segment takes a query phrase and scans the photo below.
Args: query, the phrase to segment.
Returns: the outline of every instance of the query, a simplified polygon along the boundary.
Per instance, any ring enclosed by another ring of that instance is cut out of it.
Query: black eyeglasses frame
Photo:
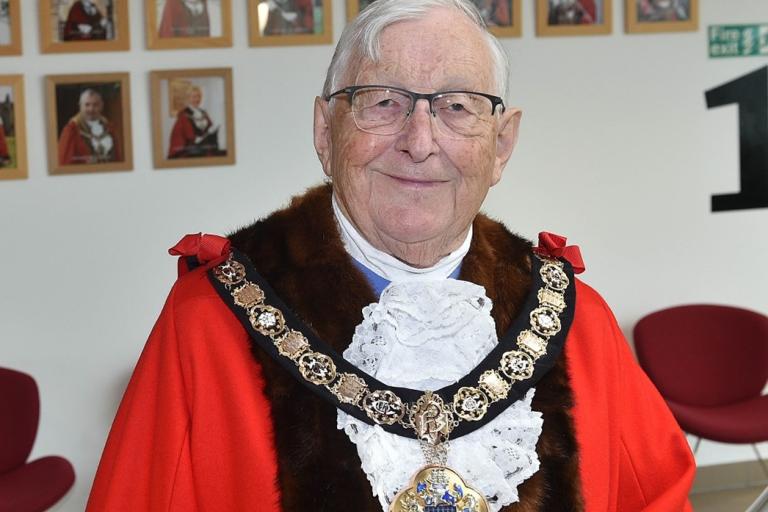
[[[462,90],[452,90],[440,91],[432,93],[418,93],[397,87],[384,85],[367,84],[361,85],[349,86],[341,89],[324,97],[325,101],[329,101],[333,98],[340,95],[346,94],[350,100],[356,91],[367,88],[379,88],[386,89],[403,93],[411,97],[414,108],[417,101],[421,99],[427,100],[430,107],[430,114],[436,115],[432,108],[433,106],[432,101],[436,98],[446,94],[462,93],[478,95],[484,97],[490,101],[492,105],[491,115],[495,114],[497,106],[501,106],[502,115],[506,109],[503,99],[497,96],[481,92]],[[408,116],[412,113],[408,111]]]

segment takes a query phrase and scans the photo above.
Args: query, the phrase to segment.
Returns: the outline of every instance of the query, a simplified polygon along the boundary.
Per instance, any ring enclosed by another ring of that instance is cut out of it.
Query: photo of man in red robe
[[[192,86],[187,93],[187,104],[185,108],[179,111],[171,133],[168,155],[168,159],[183,158],[190,158],[214,156],[221,156],[227,153],[219,149],[218,136],[219,126],[213,123],[208,113],[200,107],[202,100],[202,89],[197,86]]]
[[[61,41],[89,41],[106,40],[108,37],[108,29],[110,22],[93,0],[77,0],[70,7],[65,24],[61,30]]]
[[[164,7],[161,22],[158,31],[159,37],[163,38],[182,37],[210,37],[210,20],[208,11],[207,0],[166,0]]]
[[[273,0],[269,2],[269,12],[266,25],[264,30],[264,34],[269,35],[278,35],[291,34],[310,33],[314,33],[314,9],[312,0]]]
[[[637,0],[638,20],[644,22],[671,21],[684,21],[690,19],[690,2],[687,0]]]
[[[62,130],[59,138],[58,149],[58,159],[60,165],[71,165],[94,164],[115,161],[123,161],[119,140],[110,123],[102,114],[104,104],[102,96],[98,91],[88,88],[81,93],[79,103],[80,111],[69,120]]]
[[[549,0],[549,6],[548,25],[577,25],[601,23],[601,16],[595,0]]]
[[[488,26],[508,26],[512,25],[510,0],[473,0],[473,2],[480,12],[485,22]]]
[[[0,168],[5,167],[11,160],[6,138],[2,117],[0,117]]]
[[[7,0],[0,0],[0,46],[11,44],[11,31],[10,8]]]

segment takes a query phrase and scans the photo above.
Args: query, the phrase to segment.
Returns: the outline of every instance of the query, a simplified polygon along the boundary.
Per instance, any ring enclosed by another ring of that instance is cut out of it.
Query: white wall
[[[0,73],[25,73],[31,177],[26,181],[0,182],[0,364],[29,372],[37,378],[42,393],[42,417],[34,456],[60,453],[76,465],[77,485],[57,510],[82,510],[108,429],[134,364],[175,275],[175,261],[164,252],[185,233],[198,231],[224,233],[281,206],[289,196],[322,179],[311,142],[312,101],[320,87],[333,47],[247,48],[246,1],[234,0],[234,47],[230,49],[145,51],[142,1],[130,1],[132,51],[119,53],[43,55],[39,54],[36,2],[22,1],[24,57],[0,57]],[[622,2],[614,0],[614,35],[579,38],[534,38],[533,2],[524,2],[524,37],[505,41],[513,61],[512,102],[525,110],[519,148],[486,204],[489,212],[529,238],[544,229],[565,234],[582,248],[589,269],[583,278],[607,296],[626,331],[646,312],[682,302],[719,302],[768,312],[768,273],[763,269],[768,256],[768,209],[712,214],[709,210],[710,194],[738,191],[737,107],[706,110],[703,91],[767,64],[766,58],[708,60],[705,28],[708,24],[768,22],[765,0],[701,0],[701,29],[694,34],[624,35]],[[44,74],[131,71],[135,171],[131,172],[51,177],[45,167]],[[150,151],[148,70],[178,67],[216,67],[233,66],[236,114],[237,166],[153,171]],[[751,459],[750,449],[704,443],[698,455],[700,465]],[[333,0],[336,35],[343,26],[343,1]]]

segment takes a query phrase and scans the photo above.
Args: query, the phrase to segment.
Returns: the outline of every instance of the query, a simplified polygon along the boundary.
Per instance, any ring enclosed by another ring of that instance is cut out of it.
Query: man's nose
[[[425,99],[421,99],[416,102],[398,142],[398,149],[409,153],[413,161],[423,161],[430,155],[437,151],[436,136],[436,128],[431,111],[430,103]]]

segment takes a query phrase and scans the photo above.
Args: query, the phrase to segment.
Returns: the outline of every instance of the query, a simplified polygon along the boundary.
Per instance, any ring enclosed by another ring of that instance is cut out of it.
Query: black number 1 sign
[[[740,192],[731,194],[718,194],[712,196],[712,211],[722,211],[768,207],[768,65],[715,88],[706,91],[705,95],[708,108],[736,103],[739,107],[740,175]]]

